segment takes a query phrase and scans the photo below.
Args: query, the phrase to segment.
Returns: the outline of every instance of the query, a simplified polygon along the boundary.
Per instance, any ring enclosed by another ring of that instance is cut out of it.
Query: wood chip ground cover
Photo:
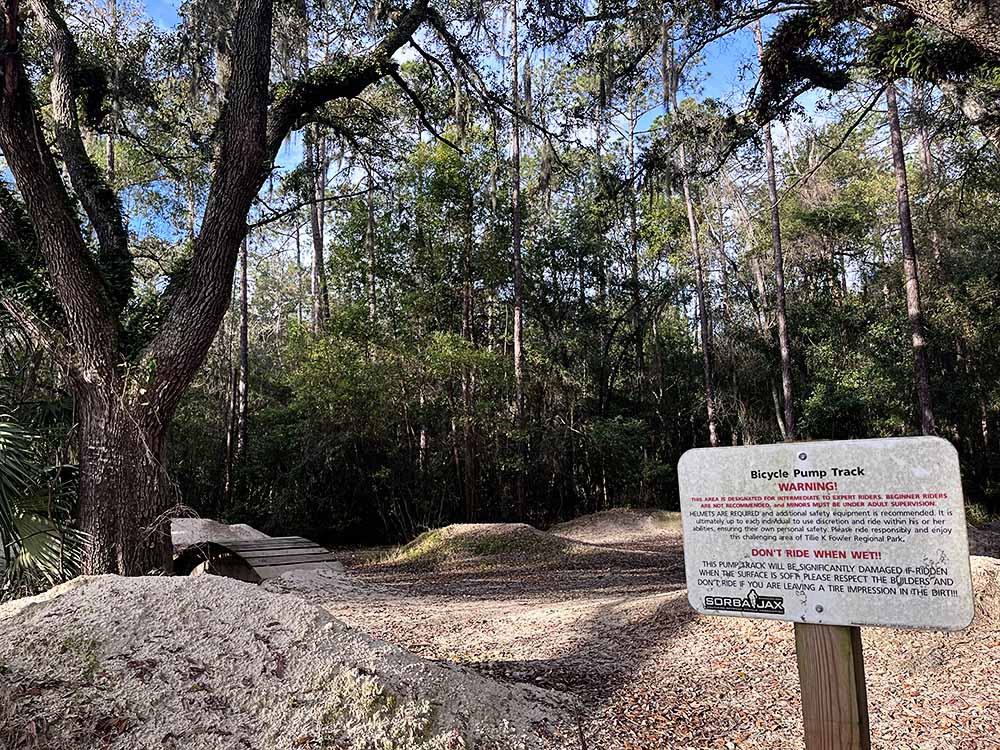
[[[357,555],[352,573],[358,584],[355,595],[306,594],[342,619],[423,656],[466,664],[492,677],[570,691],[582,700],[581,726],[587,750],[679,750],[725,748],[782,750],[802,747],[798,685],[791,625],[734,618],[696,617],[686,603],[679,527],[667,517],[651,512],[617,511],[575,521],[551,531],[565,533],[567,541],[604,548],[584,567],[571,555],[558,555],[524,564],[515,556],[487,561],[466,557],[429,569],[413,564],[363,564]],[[874,748],[885,750],[998,750],[1000,744],[1000,562],[994,557],[974,557],[977,615],[972,629],[956,635],[866,628],[864,638]],[[973,532],[972,548],[979,555],[998,555],[996,532]],[[564,746],[581,747],[578,737]]]

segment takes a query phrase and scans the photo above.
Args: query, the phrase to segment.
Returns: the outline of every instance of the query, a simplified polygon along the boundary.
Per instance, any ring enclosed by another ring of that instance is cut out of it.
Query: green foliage
[[[73,577],[79,569],[85,537],[81,532],[68,528],[75,486],[72,476],[43,468],[35,447],[38,438],[24,430],[8,416],[0,416],[0,544],[3,548],[4,573],[0,589],[0,598],[16,593],[23,593]]]
[[[766,45],[761,63],[761,84],[755,105],[758,120],[766,121],[787,110],[797,96],[813,86],[839,92],[850,82],[850,67],[855,49],[857,29],[845,25],[858,11],[858,3],[853,0],[825,0],[811,6],[808,10],[798,11],[785,16],[773,31]]]
[[[545,7],[527,11],[532,45],[556,35],[523,75],[526,115],[521,144],[526,425],[513,428],[510,114],[494,99],[481,99],[475,69],[495,96],[503,80],[492,54],[493,7],[444,5],[437,10],[476,32],[462,37],[469,56],[456,71],[428,32],[425,51],[397,69],[424,106],[419,113],[393,80],[375,83],[358,96],[327,103],[307,116],[315,159],[305,164],[298,133],[285,145],[251,215],[246,448],[236,455],[240,306],[233,303],[207,361],[173,423],[170,467],[184,501],[208,515],[331,543],[392,541],[456,521],[525,520],[539,524],[615,505],[677,507],[676,461],[686,449],[707,442],[706,399],[692,245],[682,187],[688,188],[703,258],[718,428],[723,443],[746,444],[781,440],[770,209],[752,122],[738,119],[727,103],[698,96],[700,43],[741,18],[746,4],[688,7],[661,62],[649,54],[660,42],[663,7],[642,4],[595,24],[543,17]],[[825,127],[797,126],[779,144],[779,185],[796,401],[802,435],[808,439],[910,434],[916,429],[912,357],[899,270],[895,189],[877,111],[857,123],[837,105],[824,108]],[[82,210],[79,220],[119,313],[124,372],[141,382],[158,364],[138,361],[187,279],[215,162],[222,89],[228,70],[234,3],[188,0],[180,5],[181,28],[165,32],[134,16],[116,30],[99,17],[80,25],[79,110],[96,177],[108,173],[107,140],[116,136],[114,190],[128,210],[130,258],[100,256]],[[932,169],[911,164],[910,179],[928,329],[933,392],[941,433],[959,447],[969,495],[992,508],[1000,495],[999,284],[996,275],[1000,172],[979,135],[958,121],[947,99],[930,92],[926,106],[904,95],[910,118],[932,141]],[[851,0],[829,0],[783,14],[767,43],[755,110],[760,119],[790,114],[796,94],[815,86],[837,91],[887,77],[997,85],[999,67],[919,20],[893,16],[873,31],[857,22],[862,6]],[[38,467],[74,464],[77,439],[66,379],[42,350],[5,344],[2,394],[30,439],[19,443],[25,474],[7,491],[7,536],[25,538],[23,515],[59,528],[72,518],[71,477]],[[367,27],[337,4],[286,1],[278,4],[272,59],[272,107],[299,107],[349,71],[352,50],[366,49],[393,22],[384,3],[373,8]],[[19,197],[0,187],[0,205],[15,227],[0,245],[0,291],[58,330],[59,308]],[[329,319],[312,326],[312,204],[320,173]],[[45,40],[30,32],[24,40],[39,101],[45,103]],[[665,108],[662,77],[683,86],[679,106]],[[503,542],[487,539],[471,551],[486,556],[503,551]],[[520,476],[527,492],[524,508],[515,496]]]
[[[927,82],[937,82],[949,80],[969,80],[979,77],[985,82],[996,75],[999,68],[994,61],[988,60],[971,44],[958,38],[942,35],[934,30],[920,24],[910,15],[897,15],[888,23],[872,32],[865,41],[864,51],[866,63],[887,79],[904,78]]]
[[[985,527],[995,522],[997,517],[996,513],[991,513],[983,503],[971,503],[966,506],[966,516],[968,523],[978,528]]]

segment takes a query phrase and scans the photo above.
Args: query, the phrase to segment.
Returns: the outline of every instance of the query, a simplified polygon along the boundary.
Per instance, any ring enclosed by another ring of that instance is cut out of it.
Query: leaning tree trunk
[[[107,395],[109,391],[87,387],[77,392],[77,414],[80,436],[79,525],[89,536],[82,570],[83,574],[114,573],[125,575],[142,574],[161,567],[170,557],[170,536],[168,511],[174,503],[174,495],[167,471],[167,430],[161,426],[154,426],[142,407]]]

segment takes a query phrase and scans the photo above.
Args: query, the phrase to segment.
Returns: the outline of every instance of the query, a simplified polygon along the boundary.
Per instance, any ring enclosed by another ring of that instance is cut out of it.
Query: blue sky
[[[179,18],[177,14],[177,7],[180,3],[170,2],[163,0],[147,0],[146,5],[147,12],[159,26],[170,28],[179,22]]]
[[[746,102],[746,95],[754,83],[757,53],[752,29],[748,28],[716,41],[706,50],[690,82],[680,92],[682,98],[690,96],[697,99],[707,97],[728,102],[735,109],[740,110]],[[159,27],[166,29],[176,26],[180,21],[177,11],[181,0],[145,0],[146,12]],[[280,151],[277,161],[278,169],[290,169],[301,161],[301,144],[298,139],[294,139]],[[657,109],[650,112],[643,118],[640,127],[648,127],[654,117],[662,111]],[[764,21],[765,33],[774,26],[776,19],[772,18]],[[782,132],[775,132],[776,139],[780,142],[784,140]],[[813,109],[811,102],[807,102],[808,109]]]
[[[749,61],[756,60],[755,44],[750,29],[714,42],[708,49],[703,61],[703,77],[700,83],[699,92],[684,92],[690,95],[698,93],[704,96],[720,99],[724,99],[733,94],[745,90],[749,82],[740,80],[742,67]],[[179,0],[146,0],[145,4],[147,12],[160,27],[167,28],[175,26],[180,20],[176,10],[180,4]],[[765,27],[772,25],[765,22]]]

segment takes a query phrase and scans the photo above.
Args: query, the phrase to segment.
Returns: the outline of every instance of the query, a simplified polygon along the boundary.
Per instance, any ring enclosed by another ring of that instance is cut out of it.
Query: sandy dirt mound
[[[382,562],[386,564],[428,567],[443,567],[473,563],[488,565],[504,565],[548,559],[577,550],[571,541],[557,537],[525,524],[456,524],[426,532],[409,543],[387,555]]]
[[[617,508],[579,517],[571,521],[553,526],[548,530],[552,534],[583,543],[602,545],[620,545],[680,535],[680,513],[651,509],[627,509]]]
[[[180,551],[187,547],[209,541],[220,542],[246,541],[271,538],[262,532],[246,524],[227,525],[211,519],[199,518],[173,518],[171,522],[171,533],[172,541],[175,551]]]
[[[389,567],[457,574],[481,573],[488,570],[519,571],[523,573],[544,572],[553,567],[568,570],[618,569],[623,567],[667,565],[672,563],[662,555],[662,545],[624,545],[620,547],[592,544],[541,531],[528,524],[457,524],[426,532],[404,546],[390,552],[372,563],[373,567]]]
[[[189,578],[82,578],[42,595],[0,606],[0,747],[107,748],[118,750],[145,748],[314,748],[426,750],[544,748],[549,731],[560,723],[566,704],[566,696],[524,686],[503,684],[451,665],[428,662],[353,629],[296,596],[279,595],[248,584],[212,576]]]

